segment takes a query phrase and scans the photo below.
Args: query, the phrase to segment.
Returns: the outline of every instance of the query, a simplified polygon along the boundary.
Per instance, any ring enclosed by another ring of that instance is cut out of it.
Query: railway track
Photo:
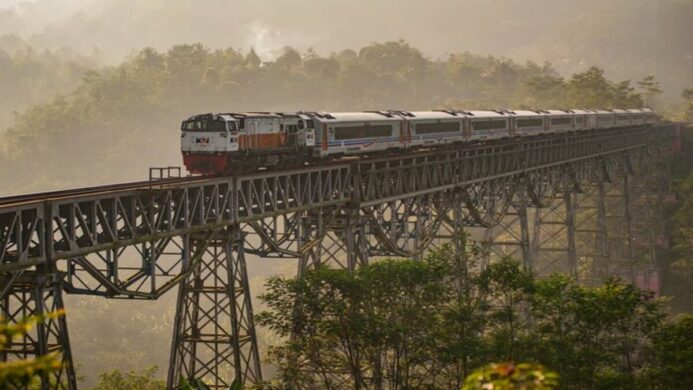
[[[0,197],[0,209],[35,203],[71,198],[110,193],[122,191],[161,189],[171,186],[217,180],[230,176],[217,176],[190,176],[178,178],[172,178],[121,183],[90,187],[79,188]],[[436,146],[406,150],[405,152],[369,154],[358,156],[346,156],[332,160],[321,160],[319,165],[323,167],[363,162],[374,162],[385,161],[389,158],[405,155],[412,158],[417,158],[435,155],[444,150],[460,148],[460,145],[451,144],[440,147]],[[546,140],[563,136],[565,134],[555,134],[550,136],[542,135],[530,137],[496,139],[465,143],[462,147],[466,150],[486,147],[495,144],[499,146],[517,146],[540,138]],[[302,167],[285,168],[280,166],[266,167],[250,172],[239,172],[236,176],[250,176],[260,174],[266,174],[278,171],[297,171],[307,169],[319,164],[308,163]],[[621,129],[611,129],[603,132],[607,132],[616,137]]]
[[[215,179],[217,177],[211,177],[189,176],[190,177],[163,179],[152,181],[148,180],[144,181],[129,182],[89,187],[26,194],[0,197],[0,208],[10,207],[15,206],[39,202],[43,202],[67,198],[71,198],[83,196],[96,195],[104,193],[111,193],[119,191],[126,191],[142,189],[152,189],[163,188],[172,185],[176,185],[188,183],[193,183]]]

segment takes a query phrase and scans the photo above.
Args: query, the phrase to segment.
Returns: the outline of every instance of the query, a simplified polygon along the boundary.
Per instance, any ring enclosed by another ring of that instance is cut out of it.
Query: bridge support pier
[[[556,272],[562,272],[567,273],[577,278],[579,274],[579,266],[576,251],[576,193],[569,189],[565,189],[551,202],[543,208],[536,208],[533,228],[534,232],[532,249],[535,267],[533,271],[537,276],[542,276]]]
[[[262,380],[259,354],[244,254],[244,240],[239,229],[233,228],[201,236],[192,236],[184,240],[184,268],[192,271],[180,282],[168,377],[168,389],[176,389],[181,378],[203,380],[211,389],[228,389],[236,379],[247,385]]]
[[[357,207],[349,207],[342,211],[338,208],[332,209],[322,209],[310,210],[301,216],[300,229],[298,277],[302,277],[307,270],[326,265],[337,268],[352,269],[368,263],[368,244],[366,240],[365,220]]]
[[[599,177],[596,182],[582,186],[584,192],[577,194],[575,198],[576,251],[579,255],[579,271],[578,275],[581,282],[594,286],[598,285],[608,273],[608,267],[609,255],[607,237],[605,201],[605,177]]]
[[[76,390],[77,386],[68,333],[67,322],[65,316],[50,319],[38,324],[24,336],[10,341],[6,350],[0,351],[0,361],[6,362],[18,359],[33,359],[53,353],[59,353],[63,364],[62,368],[51,375],[41,377],[40,389]],[[30,316],[41,315],[63,310],[64,306],[62,301],[63,281],[63,275],[59,273],[44,273],[33,271],[27,271],[17,277],[6,292],[4,296],[0,297],[0,317],[7,319],[10,324],[17,323]],[[11,280],[2,280],[2,286],[10,285]]]
[[[528,271],[532,271],[534,266],[533,258],[530,251],[530,238],[528,218],[528,212],[529,200],[527,192],[524,188],[518,188],[515,194],[509,194],[512,198],[506,210],[498,220],[498,224],[485,229],[484,240],[489,247],[489,256],[498,258],[511,257],[522,262],[523,267]],[[491,260],[490,258],[486,261],[488,265]]]
[[[657,170],[646,167],[638,174],[633,176],[629,182],[630,205],[631,215],[635,216],[631,223],[631,231],[635,271],[634,280],[641,288],[657,290],[659,286],[659,276],[657,272],[657,257],[658,238],[664,233],[664,227],[661,216],[664,215],[663,204],[663,192],[667,187],[667,182]]]

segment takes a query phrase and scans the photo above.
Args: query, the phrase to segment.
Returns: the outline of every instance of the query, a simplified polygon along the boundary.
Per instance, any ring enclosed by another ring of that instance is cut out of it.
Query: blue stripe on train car
[[[400,137],[389,137],[387,138],[381,138],[377,139],[367,138],[359,139],[348,141],[331,141],[327,144],[333,146],[350,145],[364,144],[373,143],[381,143],[385,141],[399,141]]]

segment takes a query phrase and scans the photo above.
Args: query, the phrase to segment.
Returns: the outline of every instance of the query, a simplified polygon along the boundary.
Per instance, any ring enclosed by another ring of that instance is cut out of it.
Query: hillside
[[[285,110],[357,110],[394,108],[411,110],[450,107],[460,108],[539,107],[639,107],[659,93],[654,79],[635,85],[627,81],[609,81],[600,69],[594,67],[565,79],[559,76],[550,64],[519,64],[507,59],[463,53],[453,54],[443,60],[431,60],[404,41],[371,44],[357,51],[347,50],[325,57],[309,50],[303,53],[289,47],[273,61],[263,62],[253,50],[244,53],[234,49],[212,50],[200,44],[177,45],[165,52],[144,48],[118,66],[88,71],[74,90],[21,112],[0,142],[0,164],[7,168],[0,171],[0,195],[4,194],[141,179],[149,166],[180,165],[178,128],[181,121],[191,114],[210,111]]]

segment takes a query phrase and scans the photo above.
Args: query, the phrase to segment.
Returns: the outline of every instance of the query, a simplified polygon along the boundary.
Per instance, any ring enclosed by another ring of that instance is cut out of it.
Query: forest
[[[276,380],[262,385],[266,388],[283,388],[297,382],[327,388],[334,378],[303,375],[306,366],[315,371],[338,366],[355,388],[460,388],[465,378],[488,363],[510,361],[536,363],[557,374],[562,388],[691,388],[692,337],[693,283],[693,136],[688,129],[686,153],[673,161],[674,189],[678,202],[667,209],[672,247],[662,258],[664,296],[659,298],[614,279],[597,288],[583,287],[560,275],[537,281],[509,258],[482,272],[473,272],[479,246],[469,241],[466,252],[437,251],[422,261],[381,261],[354,273],[322,269],[299,281],[290,277],[294,264],[263,263],[260,259],[250,259],[251,289],[260,297],[255,303],[268,372],[276,372]],[[519,62],[503,56],[479,55],[463,51],[432,59],[404,40],[378,42],[329,54],[284,47],[275,58],[263,60],[255,50],[210,48],[200,43],[174,45],[166,50],[147,48],[135,51],[117,66],[66,50],[37,50],[17,37],[0,37],[0,196],[144,178],[149,166],[180,165],[178,129],[181,121],[191,114],[220,111],[361,110],[387,109],[574,108],[581,107],[620,108],[655,107],[667,120],[693,121],[693,86],[684,85],[667,100],[657,74],[634,80],[613,80],[598,66],[570,74],[561,73],[550,63]],[[171,293],[160,301],[137,304],[135,310],[101,298],[65,297],[78,371],[85,383],[95,390],[162,389],[176,297]],[[301,319],[297,330],[291,322],[297,314]],[[296,331],[303,336],[297,341],[287,336]],[[298,312],[286,308],[299,301]],[[292,365],[299,359],[304,367]]]
[[[402,41],[371,44],[358,50],[346,50],[324,57],[309,49],[305,54],[287,47],[274,61],[262,61],[253,50],[243,53],[232,48],[212,50],[201,44],[177,45],[165,52],[144,48],[119,65],[85,71],[75,89],[17,113],[11,126],[4,131],[0,151],[0,164],[5,167],[0,173],[0,183],[13,183],[2,187],[3,194],[140,179],[150,166],[180,165],[176,133],[182,119],[194,113],[259,110],[273,111],[304,110],[428,109],[441,108],[477,109],[482,108],[560,108],[581,107],[626,108],[656,105],[662,91],[654,75],[636,81],[607,79],[603,70],[595,67],[566,77],[560,76],[550,64],[518,63],[506,58],[459,53],[440,60],[427,59],[421,51]],[[668,117],[681,119],[690,114],[682,97],[666,108]],[[22,172],[32,171],[32,181],[21,180]],[[58,170],[50,161],[62,161]],[[69,73],[63,83],[71,83]]]

